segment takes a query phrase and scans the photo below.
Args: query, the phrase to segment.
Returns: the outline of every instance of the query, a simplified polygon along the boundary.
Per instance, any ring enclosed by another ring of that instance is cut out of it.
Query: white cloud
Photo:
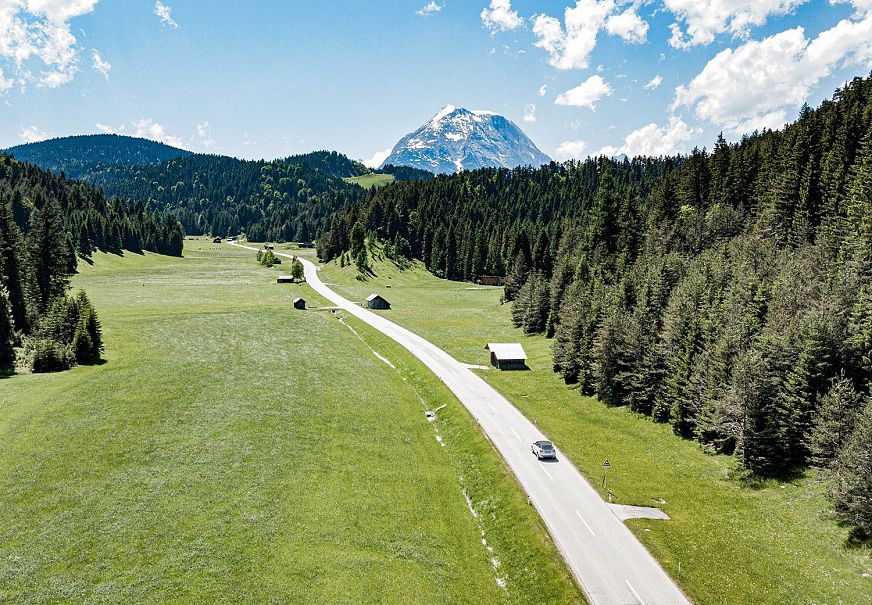
[[[617,35],[629,42],[636,43],[640,43],[645,42],[649,26],[637,13],[635,4],[619,14],[610,16],[607,20],[605,24],[606,31],[612,35]]]
[[[519,29],[523,24],[523,20],[516,11],[512,10],[510,0],[491,0],[489,7],[483,9],[480,15],[483,25],[494,33],[498,31],[507,31]]]
[[[780,126],[785,121],[787,110],[799,108],[808,98],[812,88],[839,66],[857,65],[872,66],[872,12],[860,21],[844,20],[809,41],[802,27],[787,30],[759,41],[749,41],[734,49],[719,52],[687,86],[678,86],[673,107],[691,107],[698,117],[735,134],[741,134],[753,128]]]
[[[124,131],[125,127],[124,124],[117,129],[109,125],[98,123],[97,122],[96,127],[98,131],[104,134],[119,134]]]
[[[539,88],[538,93],[540,97],[542,97],[546,96],[548,88],[547,85],[544,84]]]
[[[691,46],[711,43],[719,33],[729,32],[738,37],[747,37],[751,27],[763,25],[770,15],[784,15],[808,0],[714,0],[707,2],[696,0],[664,0],[664,6],[686,25],[686,32],[676,23],[671,26],[672,36],[669,42],[675,48],[687,48]],[[867,0],[856,0],[862,2]]]
[[[642,87],[649,90],[653,90],[657,88],[661,85],[663,81],[663,77],[658,74]]]
[[[415,14],[422,16],[427,16],[432,14],[437,13],[442,10],[443,6],[432,0],[417,10]]]
[[[217,143],[212,134],[211,122],[205,121],[204,122],[198,123],[196,128],[197,134],[195,142],[206,149],[212,149]]]
[[[555,100],[555,104],[564,106],[585,107],[595,111],[597,102],[603,98],[609,96],[614,92],[612,88],[600,75],[593,75],[577,87],[559,95]]]
[[[91,55],[92,59],[92,68],[96,71],[104,76],[106,80],[109,80],[109,75],[112,65],[107,61],[105,61],[97,50],[92,49]]]
[[[390,147],[382,151],[378,151],[370,158],[365,160],[364,159],[362,163],[369,168],[375,169],[380,167],[383,162],[389,157],[393,148]]]
[[[70,82],[77,71],[78,54],[77,41],[70,29],[69,19],[92,12],[98,0],[0,0],[0,59],[8,62],[12,69],[17,83],[23,87],[26,83],[34,81],[39,85],[54,88]],[[2,89],[10,88],[13,81],[3,77],[0,81]],[[35,76],[32,70],[38,66],[39,74]]]
[[[536,104],[527,104],[525,107],[525,112],[523,117],[523,121],[528,123],[532,123],[537,121],[536,112]]]
[[[0,69],[0,93],[1,93],[10,88],[15,84],[6,78],[2,69]]]
[[[589,57],[596,45],[597,33],[604,26],[607,16],[614,10],[614,0],[577,0],[575,7],[566,7],[564,14],[565,29],[558,19],[545,15],[536,15],[533,30],[538,39],[535,45],[549,53],[549,63],[555,68],[564,70],[573,69],[585,69],[588,65]]]
[[[174,28],[180,28],[179,24],[174,20],[171,13],[172,9],[159,0],[157,0],[154,7],[154,14],[159,17],[159,18],[163,24],[168,25]]]
[[[620,147],[608,146],[601,149],[593,155],[597,157],[602,156],[611,157],[626,153],[627,157],[673,155],[686,152],[686,143],[702,131],[689,127],[680,117],[672,116],[666,126],[660,126],[655,123],[651,123],[628,134]]]
[[[596,46],[598,33],[602,29],[613,35],[617,35],[629,42],[640,43],[645,41],[649,25],[638,16],[636,2],[621,12],[618,12],[626,5],[626,1],[604,0],[576,0],[576,5],[565,8],[563,24],[557,18],[543,14],[536,15],[534,19],[533,31],[537,38],[535,45],[549,53],[549,62],[553,67],[563,70],[588,68],[590,54]]]
[[[169,134],[161,124],[153,121],[152,119],[140,119],[132,123],[133,132],[131,136],[148,139],[161,142],[178,148],[187,149],[181,138]]]
[[[574,141],[566,141],[559,144],[555,151],[554,156],[557,161],[565,161],[573,159],[585,159],[587,146],[583,140],[576,140]]]
[[[30,143],[42,141],[50,137],[51,136],[37,127],[37,126],[32,125],[22,129],[18,136],[26,143]]]

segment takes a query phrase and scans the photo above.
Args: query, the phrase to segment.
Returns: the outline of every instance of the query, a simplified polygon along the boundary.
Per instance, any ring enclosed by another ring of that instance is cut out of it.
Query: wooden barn
[[[306,309],[306,301],[300,297],[298,297],[293,300],[293,306],[295,309],[304,310]]]
[[[390,303],[384,298],[379,295],[374,293],[367,297],[366,301],[368,309],[383,310],[389,310],[391,307]]]
[[[483,275],[478,277],[477,283],[480,285],[489,286],[504,286],[505,278],[500,276]]]
[[[491,352],[491,364],[498,369],[503,370],[522,370],[527,368],[526,362],[527,358],[526,354],[520,343],[488,343],[485,348]]]

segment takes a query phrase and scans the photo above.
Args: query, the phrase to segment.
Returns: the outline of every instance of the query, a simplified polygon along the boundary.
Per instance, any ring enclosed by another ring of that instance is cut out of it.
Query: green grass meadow
[[[22,375],[0,380],[0,603],[49,603],[580,603],[581,597],[540,522],[488,442],[450,394],[406,353],[360,324],[357,335],[328,311],[292,311],[291,298],[301,294],[314,307],[323,303],[307,286],[274,284],[275,271],[258,266],[251,252],[199,240],[186,240],[185,258],[99,255],[74,278],[74,287],[84,287],[100,313],[107,348],[106,363],[52,375]],[[450,404],[437,423],[428,424],[422,411],[438,403]],[[395,362],[395,370],[373,355],[371,347]],[[479,515],[474,518],[463,495],[466,490]]]
[[[631,521],[629,526],[696,603],[710,605],[790,604],[795,605],[867,605],[872,602],[872,554],[869,547],[848,545],[848,530],[832,520],[824,482],[811,472],[790,482],[752,482],[740,476],[731,457],[708,455],[696,443],[676,437],[669,426],[657,424],[624,408],[610,408],[566,385],[552,372],[550,342],[542,336],[529,337],[511,326],[509,305],[500,305],[501,288],[485,287],[436,279],[418,265],[403,272],[381,258],[373,264],[376,277],[360,282],[355,267],[324,266],[321,277],[350,299],[361,300],[374,291],[384,295],[394,306],[384,315],[420,334],[466,363],[487,365],[486,342],[521,342],[529,355],[530,372],[480,371],[481,375],[535,422],[602,492],[603,460],[610,460],[609,487],[618,503],[660,506],[673,518],[669,521]]]
[[[348,183],[356,184],[366,189],[369,189],[373,187],[380,187],[394,182],[395,178],[393,174],[381,174],[373,173],[360,176],[343,178],[343,180]]]

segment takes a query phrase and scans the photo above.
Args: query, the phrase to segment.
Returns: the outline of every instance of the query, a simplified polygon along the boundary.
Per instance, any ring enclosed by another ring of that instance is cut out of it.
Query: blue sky
[[[275,158],[316,149],[335,149],[358,159],[370,159],[431,117],[445,104],[500,112],[521,126],[541,149],[558,160],[601,153],[656,154],[680,152],[711,145],[720,130],[733,140],[756,128],[777,126],[794,118],[803,102],[816,105],[847,79],[868,74],[872,65],[872,0],[656,0],[393,0],[252,0],[245,2],[222,0],[0,0],[0,148],[52,136],[114,131],[161,140],[196,151],[255,158]]]

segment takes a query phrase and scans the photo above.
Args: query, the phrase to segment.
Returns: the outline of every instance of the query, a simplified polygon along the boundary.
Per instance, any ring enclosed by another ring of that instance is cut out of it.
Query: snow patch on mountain
[[[527,165],[536,167],[551,161],[549,157],[536,147],[520,128],[504,117],[492,111],[482,110],[472,111],[447,104],[425,124],[399,141],[383,164],[409,166],[437,173],[450,173],[487,167],[502,167],[511,168]]]

